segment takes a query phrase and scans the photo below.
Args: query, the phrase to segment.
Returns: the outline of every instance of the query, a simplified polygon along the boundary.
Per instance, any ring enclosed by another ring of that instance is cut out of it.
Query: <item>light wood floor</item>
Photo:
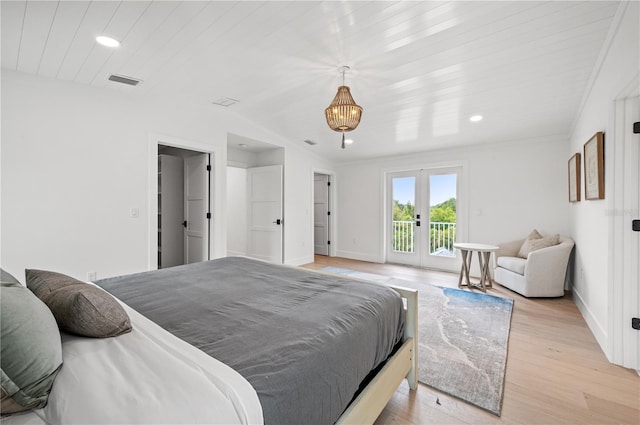
[[[552,299],[528,299],[498,285],[488,291],[492,295],[509,297],[515,300],[509,343],[502,413],[499,417],[421,384],[416,392],[410,391],[405,381],[399,388],[375,424],[389,424],[640,424],[640,378],[635,371],[609,364],[570,296]],[[371,263],[332,257],[316,256],[314,263],[302,267],[320,269],[327,266],[339,267],[419,282],[425,282],[442,286],[457,287],[458,275],[390,264]]]

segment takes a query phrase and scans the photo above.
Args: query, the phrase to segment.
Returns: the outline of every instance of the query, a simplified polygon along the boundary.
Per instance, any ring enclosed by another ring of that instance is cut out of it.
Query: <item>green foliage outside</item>
[[[413,221],[414,217],[414,206],[409,202],[406,204],[400,204],[397,200],[393,200],[393,221]]]
[[[437,222],[452,223],[456,222],[456,198],[450,198],[450,199],[430,208],[430,222]]]
[[[432,226],[430,230],[430,252],[434,252],[443,246],[452,252],[452,244],[455,239],[455,226],[440,226],[436,227]],[[451,198],[430,208],[430,223],[456,223],[456,198]],[[399,225],[394,228],[393,247],[394,251],[413,252],[413,235],[411,231],[413,227],[408,225],[406,226]],[[414,222],[415,213],[415,207],[409,202],[403,205],[394,199],[393,206],[393,220],[403,222]]]

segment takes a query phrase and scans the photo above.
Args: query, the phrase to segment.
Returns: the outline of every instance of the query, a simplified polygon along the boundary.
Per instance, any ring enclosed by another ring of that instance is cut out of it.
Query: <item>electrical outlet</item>
[[[94,270],[94,272],[87,272],[87,280],[91,282],[97,280],[97,274]]]

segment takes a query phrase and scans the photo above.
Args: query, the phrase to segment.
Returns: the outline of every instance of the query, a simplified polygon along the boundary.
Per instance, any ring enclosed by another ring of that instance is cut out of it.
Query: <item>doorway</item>
[[[227,255],[247,256],[282,265],[284,259],[284,187],[283,183],[284,171],[284,148],[230,133],[227,133]]]
[[[330,238],[330,225],[331,207],[330,203],[331,179],[328,174],[314,173],[314,180],[313,193],[314,203],[313,207],[314,215],[314,254],[328,256],[330,255],[329,248],[331,243]]]
[[[387,239],[387,261],[397,263],[444,270],[456,270],[458,264],[453,246],[461,230],[458,209],[460,198],[460,179],[462,172],[461,167],[445,167],[389,173],[387,177],[388,208]]]
[[[210,259],[209,245],[210,233],[210,186],[211,176],[210,154],[206,153],[159,144],[157,159],[158,172],[157,189],[157,218],[158,222],[157,255],[157,267],[163,268],[203,261]]]

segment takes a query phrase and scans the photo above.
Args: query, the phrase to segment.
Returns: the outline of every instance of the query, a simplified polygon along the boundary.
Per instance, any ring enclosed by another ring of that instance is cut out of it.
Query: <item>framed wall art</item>
[[[583,148],[584,162],[585,200],[591,200],[604,199],[604,132],[597,132],[594,136],[585,143]]]
[[[581,177],[580,173],[581,167],[581,154],[576,152],[571,158],[568,163],[568,182],[569,198],[569,202],[579,202],[581,199]]]

